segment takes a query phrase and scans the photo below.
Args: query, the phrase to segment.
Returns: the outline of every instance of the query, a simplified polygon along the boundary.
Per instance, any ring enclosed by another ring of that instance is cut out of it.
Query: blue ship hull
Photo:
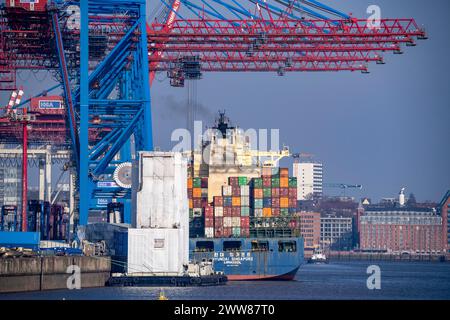
[[[244,280],[293,280],[300,266],[304,263],[303,246],[303,238],[293,238],[190,238],[190,257],[191,261],[212,261],[216,272],[222,272],[227,276],[229,281]]]

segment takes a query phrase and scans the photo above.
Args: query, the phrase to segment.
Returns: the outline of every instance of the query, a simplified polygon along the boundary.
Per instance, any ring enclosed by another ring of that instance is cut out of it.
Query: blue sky
[[[419,24],[424,25],[429,35],[428,41],[419,41],[417,47],[405,49],[405,55],[385,55],[386,65],[370,65],[371,73],[367,75],[356,73],[291,73],[282,78],[272,74],[251,73],[229,74],[207,74],[197,83],[199,103],[204,111],[203,121],[210,122],[218,109],[225,109],[234,122],[244,128],[280,128],[280,142],[289,145],[292,151],[314,153],[324,164],[324,180],[328,182],[361,183],[365,189],[354,196],[367,195],[375,199],[396,195],[402,186],[407,186],[407,192],[414,192],[418,200],[439,200],[450,186],[450,148],[449,144],[450,130],[449,86],[450,66],[448,55],[450,51],[450,22],[448,18],[450,2],[445,0],[422,1],[390,0],[349,0],[345,1],[322,1],[357,17],[367,17],[366,10],[370,4],[380,5],[382,17],[415,18]],[[168,117],[168,111],[177,101],[181,110],[187,98],[187,89],[171,88],[166,80],[161,82],[156,81],[152,88],[155,144],[164,148],[171,147],[170,134],[173,129],[184,126],[186,117],[181,113]],[[329,190],[331,194],[339,194],[339,190]],[[284,161],[283,165],[290,166],[290,161]]]
[[[450,22],[448,18],[450,2],[446,0],[421,1],[415,0],[344,0],[323,2],[359,17],[367,17],[366,8],[373,3],[381,7],[383,17],[415,18],[419,24],[424,25],[429,35],[428,41],[419,41],[417,47],[405,49],[405,55],[385,55],[386,65],[370,65],[371,74],[351,73],[290,73],[283,78],[271,73],[206,74],[197,84],[198,99],[202,112],[200,119],[207,124],[211,123],[218,109],[225,109],[235,124],[245,128],[280,128],[280,142],[289,145],[292,151],[314,153],[324,164],[324,182],[360,183],[365,189],[354,196],[369,196],[374,199],[396,195],[402,186],[407,186],[407,192],[414,192],[417,199],[439,201],[450,185],[450,148],[449,144],[450,130],[450,88],[449,84],[450,64],[448,57],[450,50]],[[186,118],[183,112],[188,89],[172,88],[163,76],[159,75],[152,88],[153,121],[155,145],[165,149],[171,148],[170,135],[174,129],[185,126]],[[21,74],[27,96],[40,92],[51,85],[51,77],[39,74],[36,81],[34,75]],[[0,93],[1,102],[6,104],[10,93]],[[291,167],[291,161],[284,161],[283,165]],[[339,194],[339,190],[329,190],[333,194]]]

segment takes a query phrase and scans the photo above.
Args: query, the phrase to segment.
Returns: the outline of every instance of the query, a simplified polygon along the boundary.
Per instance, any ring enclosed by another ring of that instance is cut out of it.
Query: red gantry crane
[[[49,71],[58,84],[34,98],[41,99],[51,91],[62,88],[63,109],[53,113],[46,107],[37,115],[28,138],[32,142],[52,141],[56,144],[70,143],[77,169],[77,185],[80,196],[80,224],[86,224],[89,210],[96,210],[99,206],[97,199],[130,198],[130,192],[121,187],[111,187],[112,174],[118,166],[132,160],[131,151],[149,150],[153,148],[150,94],[149,87],[158,72],[166,73],[172,86],[183,87],[185,80],[198,80],[207,72],[272,72],[281,76],[289,72],[316,72],[357,71],[368,73],[370,64],[385,64],[384,55],[388,53],[401,54],[403,46],[416,46],[416,39],[427,39],[425,31],[412,18],[356,18],[315,0],[163,0],[148,2],[144,0],[93,0],[73,1],[55,0],[23,1],[7,0],[0,8],[0,90],[17,90],[17,74],[20,70]],[[0,141],[23,143],[22,127],[7,117],[0,119]],[[154,14],[147,16],[146,10],[151,3]],[[54,103],[49,109],[58,108]]]

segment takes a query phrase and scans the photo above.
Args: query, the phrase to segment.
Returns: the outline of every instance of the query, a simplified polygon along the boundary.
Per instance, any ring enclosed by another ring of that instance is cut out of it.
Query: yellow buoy
[[[161,289],[159,295],[158,300],[169,300],[165,295],[164,291]]]

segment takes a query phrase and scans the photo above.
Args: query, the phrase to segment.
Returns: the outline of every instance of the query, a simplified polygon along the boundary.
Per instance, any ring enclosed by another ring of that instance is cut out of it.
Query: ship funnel
[[[401,188],[399,195],[399,202],[400,206],[404,206],[405,204],[405,197],[404,193],[405,187]]]

